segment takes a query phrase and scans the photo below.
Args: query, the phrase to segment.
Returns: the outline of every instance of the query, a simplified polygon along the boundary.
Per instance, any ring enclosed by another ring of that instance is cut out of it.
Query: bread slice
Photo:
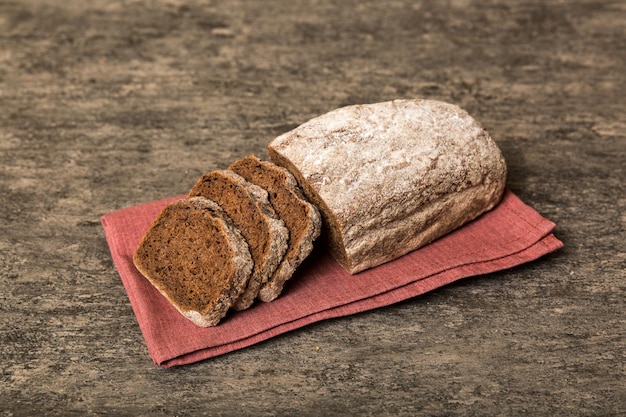
[[[248,181],[257,185],[268,191],[269,200],[275,211],[284,222],[289,232],[288,250],[277,269],[267,283],[262,286],[258,298],[265,302],[272,301],[280,295],[286,282],[293,274],[296,269],[310,253],[313,247],[313,243],[320,233],[321,227],[321,217],[317,208],[307,201],[299,188],[295,179],[288,171],[269,162],[260,160],[254,154],[236,161],[229,166],[229,170],[233,171]]]
[[[501,152],[486,130],[466,112],[457,106],[435,100],[396,100],[387,102],[344,107],[315,118],[276,138],[269,144],[268,151],[271,161],[287,168],[294,174],[308,199],[320,209],[328,236],[331,252],[349,273],[355,273],[394,259],[439,238],[494,207],[500,200],[504,190],[507,168]]]
[[[288,231],[283,221],[277,217],[268,199],[268,193],[263,189],[247,181],[242,177],[229,170],[215,170],[200,177],[189,193],[189,197],[200,196],[211,199],[220,205],[243,235],[249,246],[251,255],[254,262],[254,267],[246,288],[239,299],[233,305],[234,310],[241,310],[249,308],[253,303],[258,294],[261,287],[272,275],[283,258],[288,246]]]
[[[198,326],[207,327],[217,325],[226,314],[232,304],[242,293],[249,279],[253,267],[253,263],[248,246],[243,237],[221,208],[214,202],[204,198],[196,197],[177,201],[166,206],[155,220],[143,238],[133,257],[133,262],[141,274],[182,314]]]

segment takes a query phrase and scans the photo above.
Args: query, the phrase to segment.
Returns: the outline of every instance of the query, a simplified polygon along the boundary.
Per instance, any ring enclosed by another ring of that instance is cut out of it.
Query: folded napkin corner
[[[554,223],[542,216],[507,189],[502,200],[494,209],[475,220],[430,244],[391,262],[351,276],[324,250],[316,251],[314,257],[300,267],[281,296],[273,302],[255,304],[250,309],[229,315],[217,327],[201,328],[194,325],[175,310],[133,266],[132,257],[144,234],[165,205],[183,197],[179,196],[146,203],[105,214],[101,220],[114,263],[119,274],[147,345],[149,355],[156,364],[163,367],[179,366],[203,360],[243,348],[321,320],[340,317],[385,306],[420,295],[463,278],[499,271],[532,261],[563,246],[562,242],[553,235]]]

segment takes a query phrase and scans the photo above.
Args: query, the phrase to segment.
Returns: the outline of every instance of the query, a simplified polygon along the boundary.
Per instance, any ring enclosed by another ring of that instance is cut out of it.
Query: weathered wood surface
[[[397,415],[617,416],[626,414],[626,183],[626,75],[626,4],[622,1],[338,1],[162,1],[2,0],[0,8],[0,416],[63,415],[223,415]],[[269,139],[319,114],[343,105],[415,97],[435,98],[459,104],[486,125],[503,150],[510,168],[509,187],[537,210],[557,223],[556,233],[566,247],[538,261],[497,274],[469,279],[407,302],[355,316],[319,323],[237,352],[170,371],[153,366],[106,245],[98,217],[111,210],[186,192],[200,174],[253,152],[263,157]]]

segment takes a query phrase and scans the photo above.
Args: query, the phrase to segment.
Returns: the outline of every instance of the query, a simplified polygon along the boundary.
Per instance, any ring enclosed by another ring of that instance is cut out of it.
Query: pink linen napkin
[[[281,334],[321,320],[348,315],[392,304],[427,292],[462,278],[499,271],[534,260],[564,245],[551,233],[556,224],[543,217],[513,194],[510,190],[506,190],[503,199],[494,209],[450,234],[424,247],[391,262],[355,275],[350,275],[318,244],[316,249],[298,269],[279,298],[269,303],[258,302],[247,310],[229,314],[218,326],[209,328],[197,327],[177,312],[134,267],[132,257],[142,237],[165,205],[185,196],[179,196],[143,204],[105,214],[101,219],[113,260],[121,278],[146,343],[150,357],[158,366],[169,367],[192,363],[243,348]]]

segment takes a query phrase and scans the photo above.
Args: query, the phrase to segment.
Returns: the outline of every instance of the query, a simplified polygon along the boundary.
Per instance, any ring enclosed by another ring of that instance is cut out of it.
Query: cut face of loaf
[[[277,269],[269,280],[262,287],[259,293],[259,299],[266,302],[274,300],[282,291],[285,283],[293,274],[295,270],[310,253],[313,247],[313,243],[320,233],[321,225],[321,218],[317,209],[307,201],[300,190],[294,177],[285,169],[251,155],[237,161],[230,165],[229,169],[235,172],[250,182],[259,186],[268,191],[269,200],[278,216],[283,220],[289,232],[289,239],[288,250]]]
[[[200,178],[189,192],[190,197],[201,196],[212,200],[219,204],[240,231],[248,244],[254,263],[252,274],[245,290],[232,307],[236,310],[242,310],[251,306],[259,293],[262,285],[271,277],[281,261],[287,249],[288,241],[288,231],[282,220],[277,217],[268,199],[268,193],[263,189],[247,181],[242,177],[229,170],[220,170],[207,173]]]
[[[432,100],[397,100],[388,102],[344,107],[315,118],[273,140],[267,148],[272,162],[285,167],[294,174],[307,196],[321,211],[333,256],[352,274],[394,259],[439,238],[494,207],[502,197],[506,176],[506,165],[500,150],[484,128],[465,111],[454,105]]]
[[[144,236],[133,258],[134,265],[170,303],[182,314],[197,325],[202,327],[215,326],[226,314],[232,304],[241,295],[251,274],[253,263],[247,244],[237,229],[219,206],[215,203],[204,198],[196,197],[172,203],[165,207]]]

